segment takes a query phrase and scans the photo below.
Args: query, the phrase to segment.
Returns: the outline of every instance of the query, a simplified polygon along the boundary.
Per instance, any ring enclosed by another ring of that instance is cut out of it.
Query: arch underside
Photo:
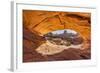
[[[73,30],[79,33],[80,33],[80,36],[81,34],[83,38],[88,39],[90,38],[91,32],[90,13],[86,13],[74,12],[57,12],[41,11],[22,11],[24,12],[23,14],[24,18],[24,22],[23,22],[26,28],[27,27],[30,31],[35,32],[36,30],[37,34],[42,35],[43,35],[56,30],[69,29]]]

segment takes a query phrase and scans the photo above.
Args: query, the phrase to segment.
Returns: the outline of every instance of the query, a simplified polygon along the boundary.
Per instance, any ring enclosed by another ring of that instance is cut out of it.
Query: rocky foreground
[[[24,29],[24,34],[23,41],[24,39],[23,44],[23,62],[34,62],[49,61],[54,61],[69,60],[79,60],[90,59],[91,57],[91,53],[89,47],[90,49],[90,45],[86,44],[84,45],[87,45],[82,48],[85,48],[86,49],[82,49],[81,50],[82,46],[82,45],[76,48],[72,47],[58,46],[58,47],[54,45],[53,47],[53,45],[49,43],[50,44],[47,44],[45,38],[37,35],[36,34],[31,32],[27,29]]]

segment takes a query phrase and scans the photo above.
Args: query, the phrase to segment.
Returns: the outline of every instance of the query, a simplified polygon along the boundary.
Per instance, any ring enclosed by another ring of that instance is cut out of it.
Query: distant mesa
[[[65,43],[68,43],[65,45],[69,45],[72,44],[77,45],[83,43],[83,39],[79,34],[79,33],[73,30],[67,29],[63,29],[65,30],[58,30],[50,32],[44,35],[45,39],[51,41],[52,43],[56,43],[57,45],[57,42],[59,46],[59,44],[62,45]],[[61,43],[62,42],[64,43]]]

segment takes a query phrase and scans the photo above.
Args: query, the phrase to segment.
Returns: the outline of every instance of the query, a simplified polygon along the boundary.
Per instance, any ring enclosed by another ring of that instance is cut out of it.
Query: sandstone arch
[[[57,30],[68,29],[70,29],[75,31],[79,33],[80,33],[81,36],[85,39],[90,39],[91,31],[91,22],[90,18],[91,14],[89,13],[72,12],[61,12],[45,11],[40,11],[24,10],[23,13],[23,22],[26,28],[27,27],[30,31],[34,32],[36,31],[39,35],[43,35],[48,33],[49,32]]]
[[[90,37],[91,33],[91,15],[90,13],[70,12],[59,12],[47,11],[31,10],[23,10],[23,62],[43,61],[47,61],[62,60],[75,60],[86,59],[90,59],[91,57],[91,51],[90,42],[87,43],[87,40],[90,40],[91,41]],[[81,50],[71,48],[71,49],[63,51],[63,52],[53,55],[48,56],[44,56],[36,52],[35,49],[39,47],[40,45],[45,43],[46,40],[45,39],[43,36],[43,35],[48,33],[52,31],[58,30],[62,30],[65,29],[70,29],[75,31],[79,33],[86,41],[83,46],[84,46],[85,49]]]

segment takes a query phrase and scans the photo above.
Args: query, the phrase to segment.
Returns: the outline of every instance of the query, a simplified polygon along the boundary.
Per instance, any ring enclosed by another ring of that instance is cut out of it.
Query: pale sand
[[[83,45],[84,44],[74,45],[67,46],[61,45],[55,45],[49,42],[49,41],[45,41],[47,42],[39,46],[36,50],[37,52],[43,55],[51,55],[56,54],[68,49],[72,48],[77,49],[81,49]]]

